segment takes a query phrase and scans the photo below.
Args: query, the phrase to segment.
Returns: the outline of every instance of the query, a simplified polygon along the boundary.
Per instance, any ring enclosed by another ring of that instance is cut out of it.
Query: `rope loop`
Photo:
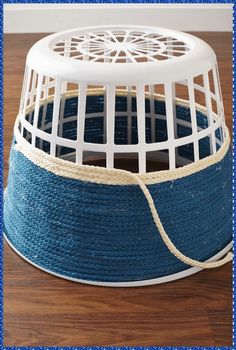
[[[162,224],[161,220],[159,216],[152,197],[149,190],[143,181],[138,174],[136,174],[129,172],[129,173],[136,181],[143,193],[148,203],[154,222],[158,231],[162,239],[166,246],[173,255],[181,261],[188,265],[204,269],[210,269],[219,267],[233,260],[233,254],[230,250],[223,258],[217,261],[209,262],[201,262],[188,257],[178,250],[178,249],[171,240],[165,230]]]

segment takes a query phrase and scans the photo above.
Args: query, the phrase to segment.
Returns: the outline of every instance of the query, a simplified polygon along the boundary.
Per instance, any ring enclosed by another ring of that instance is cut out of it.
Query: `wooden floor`
[[[124,289],[120,288],[116,289],[88,286],[59,279],[34,268],[19,257],[5,243],[4,267],[4,346],[13,346],[136,346],[230,346],[232,334],[231,305],[232,301],[231,282],[231,264],[215,270],[201,272],[188,278],[162,285],[148,287]],[[17,114],[26,54],[33,43],[46,34],[22,34],[14,35],[10,34],[5,36],[5,72],[4,76],[5,114],[5,177],[8,169],[8,158],[14,120]],[[200,37],[208,42],[217,53],[221,77],[227,124],[231,128],[232,103],[231,90],[232,83],[231,58],[231,33],[195,33]]]

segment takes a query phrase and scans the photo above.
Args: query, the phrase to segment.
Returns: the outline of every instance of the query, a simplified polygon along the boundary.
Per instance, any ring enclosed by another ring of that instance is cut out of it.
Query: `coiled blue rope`
[[[93,281],[110,282],[119,282],[145,280],[170,275],[189,268],[171,254],[156,231],[148,205],[137,185],[117,186],[102,185],[60,177],[34,164],[13,147],[11,153],[9,179],[4,211],[5,232],[8,239],[15,248],[32,262],[50,271],[69,277]],[[169,181],[148,186],[163,224],[175,245],[185,254],[199,261],[205,261],[224,248],[231,240],[231,163],[230,150],[220,162],[192,175],[173,181]],[[186,114],[186,108],[183,107],[181,117]],[[205,115],[201,121],[205,123]],[[203,151],[208,152],[207,147]]]

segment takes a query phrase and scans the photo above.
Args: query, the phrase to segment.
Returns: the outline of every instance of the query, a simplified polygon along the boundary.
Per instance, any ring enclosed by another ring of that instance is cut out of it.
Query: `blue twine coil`
[[[169,252],[158,233],[145,198],[137,185],[103,185],[61,177],[35,165],[20,152],[12,147],[10,161],[8,185],[4,208],[4,228],[6,236],[12,245],[29,260],[47,270],[69,277],[85,280],[105,282],[120,282],[145,280],[165,276],[186,270],[188,267]],[[168,181],[148,186],[165,229],[176,247],[186,255],[200,261],[205,261],[223,249],[231,240],[232,215],[231,192],[231,154],[230,149],[220,162],[194,174],[172,181]],[[189,111],[184,107],[179,107],[178,118],[187,118]],[[96,127],[92,129],[95,135],[103,123],[95,121]],[[206,142],[202,157],[208,151]],[[202,113],[202,124],[206,123],[206,118]],[[86,128],[91,138],[91,126]],[[185,149],[184,156],[192,153]]]

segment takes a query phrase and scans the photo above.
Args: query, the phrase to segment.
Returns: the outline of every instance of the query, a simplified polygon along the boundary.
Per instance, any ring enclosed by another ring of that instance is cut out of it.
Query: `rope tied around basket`
[[[128,172],[136,181],[143,193],[148,203],[154,222],[159,233],[162,239],[166,246],[173,255],[186,264],[191,266],[200,268],[205,269],[210,269],[219,267],[233,260],[233,252],[228,252],[225,257],[217,261],[209,262],[201,262],[188,257],[178,250],[178,249],[171,240],[165,230],[163,226],[154,203],[153,199],[149,190],[139,175],[134,173]]]
[[[25,140],[19,140],[16,133],[17,142],[14,147],[16,150],[21,152],[36,164],[46,169],[48,164],[48,170],[55,173],[60,176],[68,176],[68,170],[72,171],[74,166],[75,174],[79,168],[83,173],[82,181],[91,181],[91,173],[94,173],[93,181],[100,174],[96,172],[102,171],[101,177],[106,178],[105,173],[108,172],[111,180],[111,174],[114,181],[119,183],[121,176],[123,184],[129,184],[127,183],[137,184],[140,188],[147,201],[155,225],[164,243],[170,252],[178,259],[188,265],[204,269],[210,269],[219,267],[233,260],[233,252],[228,252],[226,256],[217,261],[205,262],[198,261],[183,254],[174,244],[165,230],[163,226],[152,197],[150,191],[145,183],[145,179],[142,174],[134,173],[126,170],[108,169],[103,169],[98,167],[75,164],[46,154],[38,149],[34,149],[26,145]],[[214,162],[220,159],[229,146],[229,134],[228,138],[222,147],[223,148],[214,155]],[[189,175],[195,171],[199,170],[194,163],[194,168],[190,171]],[[181,172],[181,177],[186,175],[184,171],[180,168],[176,170]],[[70,167],[66,171],[61,169],[61,167]],[[162,180],[168,181],[168,178]]]

